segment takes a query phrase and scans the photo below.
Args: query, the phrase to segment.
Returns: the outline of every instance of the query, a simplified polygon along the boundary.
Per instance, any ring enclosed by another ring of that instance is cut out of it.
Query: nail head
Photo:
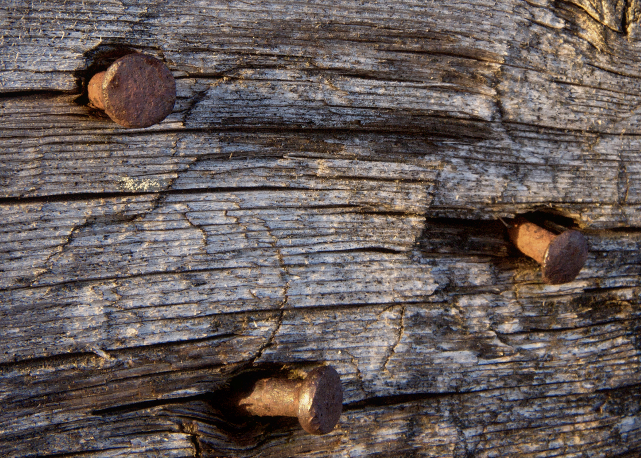
[[[160,61],[150,56],[139,54],[129,54],[117,60],[106,70],[102,85],[102,91],[105,112],[113,121],[125,127],[134,128],[148,127],[161,121],[172,112],[175,103],[176,95],[175,81],[169,69]]]
[[[339,419],[342,412],[343,391],[339,375],[332,366],[324,366],[312,370],[307,376],[301,388],[299,398],[298,419],[304,430],[311,434],[319,435],[326,434],[333,430]]]
[[[580,232],[573,230],[568,230],[555,237],[550,244],[545,254],[544,260],[542,264],[542,275],[544,280],[551,284],[560,284],[572,281],[577,276],[587,260],[588,252],[588,245],[586,239]]]

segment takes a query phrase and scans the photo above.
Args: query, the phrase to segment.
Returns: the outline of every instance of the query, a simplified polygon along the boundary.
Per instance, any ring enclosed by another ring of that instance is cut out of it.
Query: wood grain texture
[[[530,0],[279,2],[34,1],[7,0],[0,7],[0,373],[0,456],[229,456],[638,457],[641,449],[641,8],[639,0]],[[223,400],[245,376],[298,373],[323,362],[335,365],[345,390],[344,411],[336,431],[318,438],[305,434],[293,418],[236,418],[226,411]],[[173,114],[149,129],[123,129],[86,105],[85,85],[92,73],[131,49],[163,59],[176,78],[178,99]],[[562,226],[582,229],[591,248],[587,263],[575,282],[555,286],[541,284],[539,267],[512,248],[502,221],[523,214],[553,230]]]

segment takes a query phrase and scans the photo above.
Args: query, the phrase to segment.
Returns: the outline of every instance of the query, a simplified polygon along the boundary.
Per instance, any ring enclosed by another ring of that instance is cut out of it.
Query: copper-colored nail
[[[243,413],[258,416],[280,416],[297,417],[303,429],[309,433],[317,435],[326,434],[333,430],[338,421],[342,411],[343,392],[339,376],[335,369],[331,366],[317,367],[308,373],[304,380],[297,380],[278,378],[267,378],[259,380],[253,385],[250,393],[238,401],[238,407]]]
[[[587,260],[588,250],[587,242],[580,232],[573,230],[566,231],[558,236],[540,227],[521,218],[515,221],[508,231],[511,240],[519,250],[541,264],[542,276],[544,281],[551,284],[562,284],[574,280]]]
[[[152,57],[141,54],[129,54],[115,61],[106,71],[95,74],[88,83],[88,96],[91,102],[95,107],[105,111],[108,116],[115,122],[125,127],[138,128],[151,126],[161,121],[172,112],[176,97],[175,81],[169,69],[160,61]]]

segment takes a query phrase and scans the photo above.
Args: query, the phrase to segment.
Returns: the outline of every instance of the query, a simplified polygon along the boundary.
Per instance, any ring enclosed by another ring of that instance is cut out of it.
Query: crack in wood
[[[258,349],[255,354],[251,359],[250,364],[254,365],[261,360],[263,354],[268,348],[274,344],[274,340],[282,326],[285,310],[280,309],[280,312],[277,318],[277,322],[274,328],[269,337]]]
[[[381,368],[385,371],[388,371],[387,366],[390,360],[394,355],[399,344],[400,344],[404,330],[404,324],[406,309],[404,305],[400,307],[401,313],[399,323],[399,327],[398,336],[393,346],[391,346],[384,362]]]

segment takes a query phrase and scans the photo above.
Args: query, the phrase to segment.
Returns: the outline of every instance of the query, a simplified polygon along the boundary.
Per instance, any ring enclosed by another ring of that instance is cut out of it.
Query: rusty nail
[[[303,429],[311,434],[319,435],[326,434],[333,430],[338,421],[342,411],[343,392],[339,375],[333,367],[329,366],[317,367],[309,372],[304,380],[296,380],[281,378],[266,378],[258,380],[253,386],[250,393],[238,401],[238,407],[242,413],[257,416],[280,416],[297,417]]]
[[[550,284],[562,284],[574,280],[587,260],[588,250],[587,242],[582,234],[575,230],[569,230],[557,235],[519,217],[508,229],[509,236],[518,249],[541,264],[542,276],[544,281]]]
[[[128,54],[114,62],[106,71],[95,74],[88,83],[88,95],[91,102],[95,107],[105,111],[108,116],[115,122],[125,127],[134,128],[148,127],[161,121],[172,112],[176,97],[175,81],[169,69],[160,61],[152,57],[141,54]]]

